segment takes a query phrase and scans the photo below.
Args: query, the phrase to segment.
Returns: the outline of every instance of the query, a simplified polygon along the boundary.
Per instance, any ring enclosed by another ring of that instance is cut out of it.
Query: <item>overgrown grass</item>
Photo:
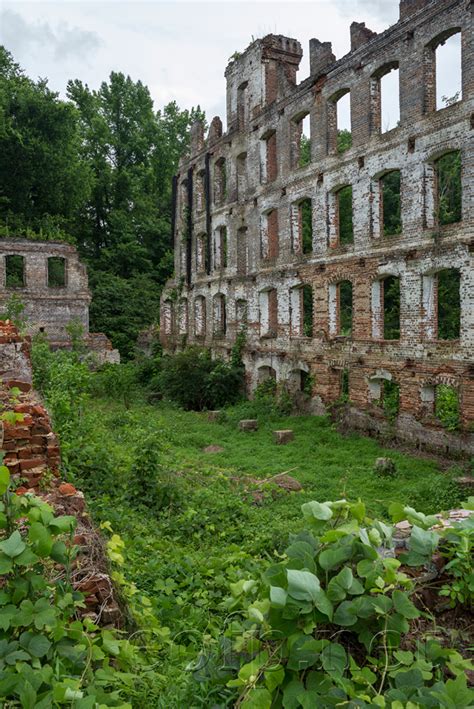
[[[222,706],[222,694],[215,698],[193,679],[186,667],[194,662],[203,646],[216,644],[229,620],[223,604],[232,584],[257,572],[263,560],[276,559],[286,546],[289,533],[302,528],[301,504],[310,500],[363,499],[370,514],[388,518],[388,505],[394,500],[427,513],[449,508],[459,501],[458,487],[452,480],[456,471],[442,472],[435,462],[384,449],[375,441],[355,435],[341,436],[327,417],[284,417],[267,407],[264,400],[239,405],[225,411],[220,421],[210,423],[206,413],[186,412],[167,404],[150,405],[136,388],[128,397],[99,396],[100,388],[92,386],[94,397],[84,394],[77,377],[59,360],[61,388],[48,384],[46,392],[61,437],[65,473],[86,492],[89,507],[97,523],[107,521],[125,542],[123,575],[150,599],[152,611],[163,631],[144,637],[143,644],[149,648],[152,667],[135,683],[134,706],[193,707]],[[291,494],[269,485],[257,505],[252,494],[257,481],[286,471],[300,482],[304,490]],[[381,477],[373,471],[375,458],[388,455],[395,460],[398,473],[392,478]],[[273,444],[272,430],[292,427],[296,439],[285,447]],[[259,431],[248,433],[238,431],[237,419],[251,415],[259,417]],[[202,450],[209,445],[221,446],[224,451],[210,454]],[[140,617],[140,602],[131,598],[135,617]],[[37,372],[41,373],[40,358],[36,357]],[[64,389],[72,393],[65,402]]]

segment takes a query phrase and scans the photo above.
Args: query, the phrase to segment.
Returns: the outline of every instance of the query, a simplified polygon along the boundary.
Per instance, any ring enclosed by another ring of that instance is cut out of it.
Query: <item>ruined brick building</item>
[[[68,325],[73,321],[81,326],[89,349],[95,352],[100,361],[119,362],[119,355],[104,334],[89,332],[89,306],[91,299],[86,268],[81,262],[75,247],[63,242],[43,242],[24,239],[0,239],[0,310],[4,311],[13,295],[25,306],[23,314],[30,334],[44,333],[53,347],[69,346],[70,340]]]
[[[227,357],[240,329],[246,329],[244,360],[250,389],[269,376],[295,390],[310,386],[313,412],[325,411],[334,401],[348,399],[348,424],[363,430],[386,431],[422,446],[469,452],[474,450],[474,49],[472,0],[400,0],[400,21],[379,35],[357,22],[351,24],[351,53],[336,61],[329,43],[310,40],[310,77],[296,84],[296,73],[303,53],[298,41],[274,34],[255,41],[227,66],[227,131],[223,133],[220,118],[214,118],[206,138],[201,123],[193,126],[190,154],[181,161],[175,184],[174,245],[176,274],[164,291],[161,309],[161,338],[167,350],[198,342]],[[462,92],[442,107],[436,99],[438,49],[453,37],[462,38]],[[393,71],[399,75],[399,122],[388,131],[383,120],[384,82]],[[459,402],[458,432],[448,433],[437,415],[438,395],[449,387]],[[338,124],[339,101],[350,96],[351,132],[344,146]],[[398,402],[395,421],[382,405],[388,394]],[[310,144],[302,138],[305,119],[310,121]]]

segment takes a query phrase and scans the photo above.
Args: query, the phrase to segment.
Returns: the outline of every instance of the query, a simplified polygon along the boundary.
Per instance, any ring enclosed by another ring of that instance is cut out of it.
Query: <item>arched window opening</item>
[[[226,315],[226,302],[224,294],[218,294],[214,296],[213,303],[213,333],[215,337],[223,337],[226,333],[227,326]]]
[[[313,337],[313,315],[314,311],[313,296],[313,289],[311,285],[305,284],[302,289],[303,315],[303,330],[302,334],[307,337]]]
[[[247,170],[247,153],[244,152],[237,156],[236,162],[237,172],[237,196],[239,201],[244,200],[246,195],[248,185]]]
[[[248,320],[248,301],[244,299],[238,299],[236,302],[236,322],[238,326],[242,326],[247,324]]]
[[[313,249],[312,203],[311,198],[306,198],[291,205],[291,221],[292,243],[292,251],[295,253],[311,253]]]
[[[278,222],[278,209],[274,209],[262,215],[261,224],[260,254],[262,259],[273,259],[278,257],[279,247]]]
[[[460,290],[460,272],[456,269],[446,269],[437,273],[437,301],[438,323],[438,340],[458,340],[460,336],[460,317],[461,313]]]
[[[438,224],[445,225],[461,221],[462,217],[462,194],[461,171],[461,152],[457,150],[445,154],[435,161],[436,192],[435,197],[435,209]]]
[[[25,260],[23,256],[15,254],[5,256],[5,288],[23,288],[25,285]]]
[[[207,234],[200,234],[196,236],[196,269],[198,273],[204,272],[206,268],[206,258],[207,238]]]
[[[435,401],[434,403],[435,415],[443,427],[450,431],[455,431],[459,428],[460,422],[460,408],[459,395],[456,389],[450,385],[438,384],[435,391]]]
[[[265,382],[276,383],[276,373],[275,369],[269,366],[262,366],[258,368],[257,373],[258,383],[259,385]]]
[[[397,127],[400,122],[400,112],[399,65],[397,60],[385,65],[375,72],[371,79],[371,124],[372,132],[377,133],[384,133]]]
[[[248,112],[248,82],[246,81],[239,85],[237,92],[237,109],[238,129],[243,130],[247,124]]]
[[[195,195],[196,211],[199,213],[203,211],[205,207],[205,170],[202,170],[197,173],[195,185]]]
[[[216,161],[214,175],[214,201],[217,206],[223,205],[227,198],[227,179],[226,162],[225,158],[222,157]]]
[[[237,232],[237,274],[241,276],[247,274],[248,268],[248,231],[247,227],[240,227]]]
[[[188,302],[186,298],[182,298],[179,302],[178,309],[178,329],[179,335],[183,335],[187,334],[188,328]]]
[[[197,296],[194,302],[194,332],[196,337],[204,337],[206,329],[206,304],[204,296]]]
[[[328,153],[342,153],[349,149],[352,145],[351,118],[351,98],[349,89],[343,89],[338,92],[328,101],[327,108],[327,116],[328,124],[327,128],[328,136]]]
[[[459,27],[447,29],[432,40],[425,48],[424,63],[425,111],[430,112],[451,106],[462,99],[462,34]]]
[[[276,337],[278,333],[278,302],[276,289],[268,289],[270,290],[261,291],[259,295],[260,334],[261,337]]]
[[[216,270],[226,268],[227,266],[228,247],[227,242],[227,230],[226,226],[219,226],[214,233],[214,267]]]
[[[353,292],[352,283],[349,281],[343,281],[338,284],[339,296],[339,335],[349,337],[352,335],[353,303]]]
[[[401,178],[399,170],[392,170],[384,175],[380,180],[380,190],[382,229],[381,228],[382,235],[386,237],[400,234],[402,232],[401,211]]]
[[[383,293],[383,340],[398,340],[400,337],[400,278],[395,276],[389,276],[381,282],[381,286]]]
[[[275,130],[271,130],[262,137],[261,144],[261,183],[269,183],[274,181],[277,177],[278,172],[277,157],[277,145],[276,132]]]
[[[306,113],[298,117],[291,121],[291,166],[295,168],[307,166],[311,161],[311,137],[310,114]]]
[[[171,335],[173,332],[174,308],[173,303],[169,298],[163,302],[161,313],[161,326],[163,331],[165,335]]]
[[[385,379],[382,380],[381,393],[381,405],[386,416],[390,419],[394,419],[399,413],[400,397],[400,388],[399,384],[392,380]]]
[[[353,229],[353,205],[352,186],[348,185],[340,189],[337,193],[337,210],[338,240],[340,245],[345,245],[352,244],[354,240]]]

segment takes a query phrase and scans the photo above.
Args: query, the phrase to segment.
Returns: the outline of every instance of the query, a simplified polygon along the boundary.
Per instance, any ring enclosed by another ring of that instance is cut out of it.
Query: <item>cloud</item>
[[[337,4],[342,14],[348,16],[357,21],[361,21],[373,19],[381,23],[386,27],[398,21],[399,15],[399,0],[337,0]]]
[[[0,13],[0,42],[4,45],[15,55],[28,51],[47,50],[56,61],[66,61],[71,58],[87,58],[101,46],[102,41],[97,33],[70,25],[64,22],[53,28],[49,23],[43,21],[27,22],[19,13],[6,9]]]

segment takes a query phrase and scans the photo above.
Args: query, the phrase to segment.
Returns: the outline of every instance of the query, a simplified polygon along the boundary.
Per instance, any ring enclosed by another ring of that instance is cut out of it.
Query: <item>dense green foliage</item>
[[[383,280],[383,298],[384,320],[384,330],[383,337],[387,340],[396,340],[400,338],[400,278],[396,276],[389,276]]]
[[[73,590],[70,571],[78,550],[72,543],[76,519],[69,516],[55,516],[51,507],[33,495],[17,495],[11,488],[9,472],[5,466],[0,466],[0,571],[2,575],[2,588],[0,597],[0,698],[6,706],[39,707],[66,706],[88,709],[98,706],[128,708],[123,696],[129,698],[133,675],[128,672],[137,654],[131,643],[110,630],[102,630],[89,619],[79,620],[78,611],[85,607],[83,595]]]
[[[453,151],[444,155],[436,161],[436,166],[438,187],[437,216],[440,225],[445,225],[457,222],[462,219],[462,197],[461,174],[461,151]]]
[[[343,130],[338,130],[337,135],[337,149],[339,153],[342,153],[349,149],[352,145],[352,133],[347,129],[341,129]]]
[[[47,239],[67,239],[76,244],[87,263],[93,298],[91,310],[91,330],[105,332],[126,357],[132,355],[137,333],[158,317],[161,286],[172,270],[171,217],[171,183],[180,156],[188,145],[190,125],[195,118],[204,118],[200,110],[180,110],[173,101],[156,113],[147,87],[115,71],[95,92],[76,80],[68,83],[68,101],[59,100],[43,80],[35,82],[25,76],[8,52],[0,46],[0,235]],[[147,305],[142,305],[145,292]]]
[[[245,579],[231,587],[232,595],[225,605],[232,617],[218,648],[202,655],[195,672],[196,678],[208,684],[221,684],[234,691],[234,705],[267,709],[276,706],[297,708],[347,706],[370,707],[470,707],[474,693],[468,689],[465,671],[473,666],[459,652],[445,647],[437,640],[422,635],[407,648],[402,642],[410,627],[410,622],[423,615],[412,599],[415,588],[409,576],[400,569],[402,561],[409,567],[429,562],[440,539],[439,534],[425,530],[436,521],[403,506],[401,516],[411,518],[414,525],[407,552],[398,559],[379,552],[391,548],[393,528],[379,520],[368,518],[362,502],[350,503],[343,499],[336,502],[307,502],[301,506],[307,528],[291,536],[282,561],[267,564],[263,574]],[[460,599],[474,598],[474,573],[469,557],[474,531],[474,520],[468,520],[459,526],[449,540],[459,550],[458,536],[465,541],[458,575],[461,580],[461,568],[465,567],[472,589],[461,590]],[[400,505],[394,513],[398,519]]]
[[[236,643],[230,666],[232,677],[257,654],[257,646],[243,645],[242,628],[250,623],[248,637],[261,636],[261,622],[247,616],[247,601],[264,598],[268,565],[293,563],[284,556],[288,535],[301,532],[301,504],[313,505],[314,499],[365,498],[369,514],[387,522],[391,499],[429,513],[459,504],[459,490],[453,480],[456,470],[443,474],[434,463],[390,450],[398,471],[394,477],[380,477],[373,472],[375,458],[388,454],[375,441],[352,435],[341,438],[327,418],[284,416],[285,399],[276,400],[267,383],[255,399],[224,410],[219,422],[209,422],[205,414],[183,411],[166,404],[148,405],[137,383],[148,366],[148,376],[156,362],[136,370],[130,365],[107,368],[93,375],[70,354],[50,354],[44,345],[34,345],[35,383],[43,392],[61,437],[64,471],[86,492],[95,519],[114,531],[114,559],[120,559],[114,577],[120,585],[138,628],[137,642],[147,649],[149,671],[136,663],[136,679],[129,695],[135,706],[191,707],[232,705],[246,687],[224,686],[214,673],[223,638],[235,629]],[[289,494],[264,479],[287,470],[303,485],[303,492]],[[468,558],[451,552],[450,559],[459,559],[457,580],[448,586],[449,593],[466,594],[459,574],[468,568]],[[293,428],[297,440],[285,447],[272,444],[272,429]],[[351,626],[340,626],[340,641],[366,676],[358,647],[346,644],[344,633],[353,633]],[[237,420],[257,416],[260,430],[250,434],[237,431]],[[458,655],[450,653],[435,658],[443,665],[447,661],[461,667]],[[377,688],[383,677],[370,658],[366,668],[377,675]],[[224,449],[211,455],[202,450],[211,443]],[[344,678],[355,683],[350,664]],[[434,683],[440,670],[421,667],[423,672],[433,671]],[[353,576],[365,585],[354,564]],[[119,397],[121,379],[127,396]],[[198,654],[210,659],[205,668]],[[326,579],[321,577],[320,586],[325,591]],[[312,629],[307,639],[318,639]],[[285,672],[295,672],[285,662]],[[459,692],[460,679],[452,691]],[[387,687],[396,681],[390,675]],[[418,679],[413,684],[421,692]],[[257,607],[266,618],[265,608]]]
[[[384,236],[391,236],[400,234],[402,230],[401,213],[401,179],[399,170],[393,170],[383,176],[381,180],[382,190],[383,212],[383,226]]]
[[[460,290],[460,274],[458,270],[454,269],[444,269],[437,274],[438,304],[438,339],[443,340],[454,340],[459,339],[460,333],[460,319],[461,315]]]

